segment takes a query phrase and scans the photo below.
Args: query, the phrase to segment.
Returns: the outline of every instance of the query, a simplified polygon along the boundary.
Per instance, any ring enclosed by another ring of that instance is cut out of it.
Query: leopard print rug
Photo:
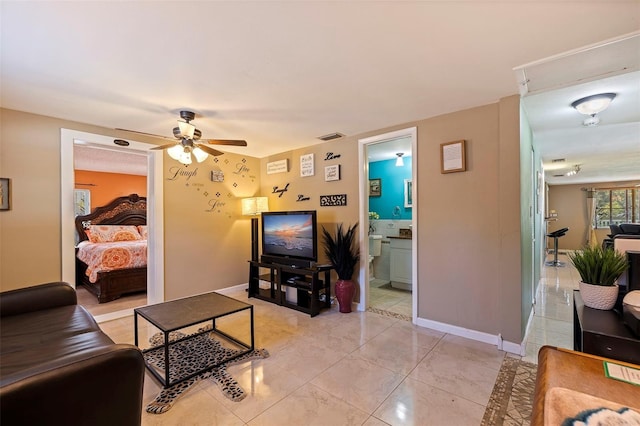
[[[167,412],[179,397],[189,390],[194,384],[201,380],[212,379],[226,396],[233,401],[241,401],[246,395],[235,379],[227,372],[227,367],[236,364],[249,360],[270,357],[267,349],[256,349],[246,354],[197,375],[192,378],[163,389],[153,401],[147,405],[146,412],[154,414],[161,414]],[[205,367],[228,359],[241,352],[240,350],[227,348],[214,338],[215,333],[205,333],[190,339],[179,342],[170,346],[169,355],[169,361],[172,368],[170,372],[171,380],[193,373]],[[149,339],[152,349],[144,353],[144,357],[149,364],[164,371],[164,351],[162,345],[164,337],[162,333],[157,333]],[[183,332],[171,332],[169,341],[175,341],[186,336]]]

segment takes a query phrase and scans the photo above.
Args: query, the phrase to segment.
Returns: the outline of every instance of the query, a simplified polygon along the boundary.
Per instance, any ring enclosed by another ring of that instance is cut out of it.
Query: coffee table
[[[147,368],[166,388],[188,379],[230,360],[241,356],[254,350],[254,328],[253,305],[248,304],[218,293],[213,292],[133,309],[134,310],[135,345],[138,346],[138,316],[143,318],[163,333],[164,369],[164,377],[152,366],[147,361]],[[170,371],[171,367],[169,353],[172,346],[184,341],[191,339],[206,333],[214,333],[223,337],[238,345],[241,349],[236,355],[211,365],[205,365],[199,370],[171,380]],[[247,343],[220,330],[216,327],[216,319],[241,312],[248,310],[250,315],[250,343]],[[210,321],[213,327],[175,339],[170,339],[170,333]],[[152,350],[158,350],[158,346],[142,350],[143,353]]]

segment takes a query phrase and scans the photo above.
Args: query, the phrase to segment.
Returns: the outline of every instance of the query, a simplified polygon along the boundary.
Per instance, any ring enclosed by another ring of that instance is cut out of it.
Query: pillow
[[[138,225],[138,231],[141,237],[141,239],[146,240],[148,239],[148,232],[147,225]]]
[[[84,229],[84,231],[87,237],[87,240],[91,241],[91,231],[88,229]]]
[[[130,241],[142,239],[136,226],[132,225],[91,225],[89,228],[90,241],[94,243],[105,242]]]

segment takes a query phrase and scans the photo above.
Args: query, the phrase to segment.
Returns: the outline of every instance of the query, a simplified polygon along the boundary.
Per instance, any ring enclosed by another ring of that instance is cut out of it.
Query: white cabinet
[[[390,273],[391,285],[392,287],[406,290],[412,290],[412,240],[405,238],[390,238],[391,253],[390,258]]]

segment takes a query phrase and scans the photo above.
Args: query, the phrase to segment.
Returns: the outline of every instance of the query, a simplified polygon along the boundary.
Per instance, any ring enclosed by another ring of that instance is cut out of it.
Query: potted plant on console
[[[323,227],[322,231],[324,251],[327,258],[333,266],[338,276],[335,286],[335,292],[339,305],[339,309],[341,313],[347,313],[351,312],[351,305],[355,292],[355,285],[352,279],[355,267],[358,263],[360,258],[358,245],[356,239],[356,229],[358,225],[357,223],[352,226],[344,229],[342,224],[338,224],[335,236],[330,233]]]
[[[611,248],[604,249],[598,246],[592,247],[586,247],[580,251],[568,254],[570,260],[580,275],[581,279],[579,285],[580,293],[586,307],[604,310],[608,310],[613,308],[616,302],[618,294],[618,289],[617,280],[628,267],[628,263],[625,256]]]

